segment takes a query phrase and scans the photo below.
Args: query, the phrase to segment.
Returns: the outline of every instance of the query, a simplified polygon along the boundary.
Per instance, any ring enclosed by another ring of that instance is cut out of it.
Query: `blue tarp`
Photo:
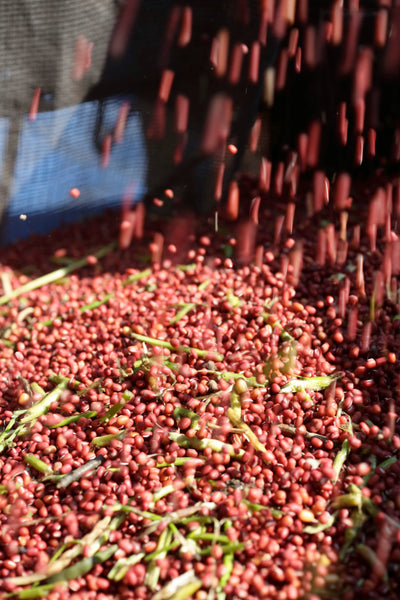
[[[20,132],[17,157],[14,172],[14,179],[5,216],[1,242],[6,244],[34,233],[47,233],[62,223],[71,222],[103,210],[107,207],[119,206],[126,189],[133,189],[135,203],[145,194],[147,163],[145,140],[140,113],[130,112],[122,142],[112,144],[109,164],[105,169],[101,165],[101,154],[95,142],[96,129],[99,107],[98,100],[51,112],[39,113],[33,122],[25,118]],[[100,137],[113,132],[121,105],[128,98],[117,97],[103,102]],[[0,161],[3,158],[8,136],[8,122],[3,118],[0,122]],[[70,195],[71,188],[79,188],[80,194],[77,199]],[[134,110],[134,98],[129,99]]]

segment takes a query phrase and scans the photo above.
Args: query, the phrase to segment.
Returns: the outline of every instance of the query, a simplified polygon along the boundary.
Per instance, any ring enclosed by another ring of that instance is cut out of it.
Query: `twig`
[[[0,305],[6,304],[11,300],[19,296],[54,282],[64,277],[70,273],[78,269],[88,265],[87,257],[72,262],[67,266],[61,268],[35,279],[30,281],[22,286],[19,287],[11,292],[0,297]],[[103,257],[116,248],[116,241],[111,244],[102,248],[92,255],[98,259]]]

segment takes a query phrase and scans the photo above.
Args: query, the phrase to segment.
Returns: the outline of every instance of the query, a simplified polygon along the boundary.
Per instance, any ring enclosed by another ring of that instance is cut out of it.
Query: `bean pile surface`
[[[244,223],[233,231],[223,222],[217,232],[205,225],[179,246],[173,228],[163,236],[149,224],[144,240],[125,250],[116,250],[112,243],[118,236],[118,218],[108,215],[81,225],[68,226],[45,238],[33,238],[3,250],[1,263],[0,334],[0,572],[4,597],[103,600],[260,599],[287,600],[329,598],[398,598],[400,594],[399,378],[400,326],[396,278],[383,272],[389,263],[380,236],[375,244],[350,221],[344,255],[342,238],[331,236],[329,222],[317,229],[310,223],[302,231],[285,232],[280,219],[267,215],[261,238],[254,241]]]

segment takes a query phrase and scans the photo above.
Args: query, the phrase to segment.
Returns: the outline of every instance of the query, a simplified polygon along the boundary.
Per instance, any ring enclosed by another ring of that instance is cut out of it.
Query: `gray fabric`
[[[6,152],[0,171],[0,220],[7,206],[16,161],[22,118],[29,111],[35,90],[41,88],[39,110],[53,110],[64,107],[79,104],[100,78],[105,64],[110,37],[123,0],[0,0],[0,118],[9,118],[10,126]],[[88,42],[93,43],[91,58],[91,68],[79,81],[73,80],[72,71],[78,36],[84,36]]]
[[[0,116],[13,118],[16,114],[21,115],[29,111],[34,91],[39,86],[42,90],[40,109],[51,110],[80,103],[91,87],[99,80],[105,63],[110,36],[114,26],[121,2],[116,0],[0,0]],[[93,43],[92,65],[81,81],[73,81],[71,77],[76,41],[79,35],[85,36],[88,41]]]

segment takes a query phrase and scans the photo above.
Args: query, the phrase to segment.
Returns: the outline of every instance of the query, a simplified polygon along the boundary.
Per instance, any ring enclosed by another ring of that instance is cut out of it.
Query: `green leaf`
[[[118,402],[110,407],[105,414],[105,415],[100,418],[100,422],[103,424],[108,422],[124,407],[125,403]]]
[[[59,572],[49,578],[49,583],[53,583],[53,585],[59,582],[67,582],[74,579],[78,579],[90,571],[98,564],[100,564],[110,559],[114,555],[118,548],[118,544],[115,544],[101,551],[97,551],[93,556],[83,558],[83,559]]]
[[[337,454],[333,462],[333,468],[335,475],[332,480],[334,484],[337,482],[341,471],[347,458],[351,451],[351,448],[348,440],[346,439],[342,442],[342,447]]]
[[[191,410],[184,407],[178,407],[174,409],[173,415],[176,421],[178,421],[183,418],[190,418],[191,422],[191,428],[197,429],[198,427],[198,422],[200,418],[198,414]]]

